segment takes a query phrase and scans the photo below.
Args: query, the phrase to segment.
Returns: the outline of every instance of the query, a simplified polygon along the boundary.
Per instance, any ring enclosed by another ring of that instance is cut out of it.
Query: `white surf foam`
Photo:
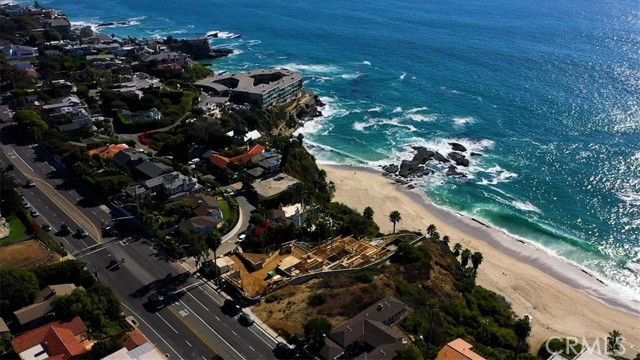
[[[406,117],[414,121],[419,122],[431,122],[436,120],[437,118],[438,117],[434,114],[428,114],[426,115],[414,113],[408,113],[407,112]]]
[[[376,128],[387,125],[388,126],[393,126],[401,128],[405,128],[413,132],[418,130],[417,128],[411,125],[401,123],[401,118],[370,118],[364,122],[357,122],[353,124],[353,128],[359,131],[363,131],[367,128],[371,127]]]
[[[242,36],[239,34],[235,34],[235,33],[218,30],[212,30],[214,31],[209,31],[204,35],[207,37],[211,37],[223,39],[232,39],[239,38]]]
[[[405,78],[407,74],[406,72],[403,72],[399,77],[398,79],[401,81],[403,81]]]
[[[376,106],[367,110],[369,112],[380,112],[382,111],[382,107],[378,106]]]
[[[283,68],[291,70],[300,72],[321,73],[336,73],[341,71],[340,67],[333,65],[309,64],[287,63],[289,64],[279,65],[275,68]]]
[[[339,75],[339,77],[348,80],[353,80],[358,78],[364,75],[364,73],[358,72],[354,73],[348,73]]]
[[[466,117],[453,117],[452,120],[455,126],[462,126],[466,124],[473,123],[477,120],[473,117],[469,116],[464,116]]]
[[[362,64],[366,65],[371,66],[371,62],[367,60],[364,60],[363,62],[362,60]]]
[[[406,111],[406,112],[411,114],[414,113],[425,110],[429,110],[428,109],[427,107],[416,107],[418,108],[413,108],[409,110]]]
[[[398,113],[403,111],[404,110],[400,107],[396,107],[392,112],[393,113]]]

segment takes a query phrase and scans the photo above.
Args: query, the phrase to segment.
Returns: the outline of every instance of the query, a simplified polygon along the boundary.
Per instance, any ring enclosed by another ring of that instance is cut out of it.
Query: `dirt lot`
[[[50,263],[58,260],[58,256],[49,253],[45,247],[38,240],[30,240],[2,247],[0,247],[0,268],[6,268],[10,267],[19,268],[40,264]]]
[[[230,257],[235,262],[235,268],[239,270],[241,274],[243,288],[247,294],[254,295],[261,294],[267,285],[268,272],[275,269],[280,261],[288,256],[290,256],[285,254],[286,255],[277,255],[270,261],[265,264],[263,268],[254,272],[250,272],[239,258],[234,255]]]

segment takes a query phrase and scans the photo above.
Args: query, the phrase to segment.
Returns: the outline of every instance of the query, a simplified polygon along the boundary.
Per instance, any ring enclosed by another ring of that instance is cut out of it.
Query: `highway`
[[[90,270],[95,271],[100,281],[111,288],[121,301],[124,311],[135,319],[147,337],[163,352],[171,358],[186,359],[211,359],[218,355],[225,359],[274,359],[272,351],[277,341],[258,326],[245,327],[239,324],[237,318],[223,314],[220,307],[226,297],[217,292],[212,285],[192,275],[184,266],[166,260],[144,239],[103,237],[101,233],[102,224],[112,221],[107,207],[86,191],[77,192],[74,184],[55,172],[53,167],[39,156],[37,147],[25,145],[7,145],[2,135],[3,145],[0,154],[0,163],[4,167],[11,163],[16,167],[12,174],[23,185],[29,178],[35,182],[35,186],[30,188],[24,187],[18,189],[30,205],[41,214],[35,221],[52,225],[54,234],[64,222],[72,231],[82,226],[90,235],[82,240],[71,236],[53,236],[61,240],[66,250],[87,263]],[[158,311],[148,311],[147,297],[159,289],[187,289],[179,299]],[[111,259],[124,260],[122,268],[113,271],[105,269]]]

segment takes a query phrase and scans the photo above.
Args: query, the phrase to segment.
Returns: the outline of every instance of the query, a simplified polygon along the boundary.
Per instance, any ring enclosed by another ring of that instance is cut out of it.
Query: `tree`
[[[471,260],[472,264],[474,270],[477,270],[479,266],[482,262],[483,261],[483,257],[482,253],[478,252],[474,252],[471,256]]]
[[[87,352],[79,356],[80,359],[101,359],[115,352],[124,347],[124,346],[121,340],[116,338],[110,338],[105,340],[99,341],[91,347],[90,351]]]
[[[38,112],[34,110],[17,110],[14,116],[14,119],[19,126],[23,127],[28,135],[38,141],[42,138],[48,129],[48,125],[42,118]]]
[[[462,245],[459,243],[455,243],[453,247],[453,253],[455,257],[457,257],[459,256],[461,251],[462,251]]]
[[[433,235],[436,231],[436,226],[434,224],[430,224],[427,228],[426,231],[428,235],[433,236]]]
[[[37,280],[35,275],[31,272],[24,270],[8,268],[0,271],[0,283],[2,287],[2,295],[0,298],[0,311],[3,317],[12,316],[12,312],[32,303],[39,289]]]
[[[448,235],[444,235],[446,236],[443,236],[442,240],[447,244],[449,244],[450,240],[450,237]]]
[[[423,355],[421,351],[418,347],[414,346],[407,346],[396,350],[396,356],[392,359],[397,360],[421,360],[423,359]]]
[[[400,222],[401,220],[401,214],[396,209],[389,214],[389,219],[393,224],[393,233],[395,234],[396,223]]]
[[[371,207],[367,206],[364,210],[363,212],[363,216],[369,220],[373,220],[374,212],[374,211]]]
[[[15,211],[21,207],[21,199],[19,193],[14,189],[19,185],[13,176],[4,170],[0,170],[0,213],[6,217],[13,214]]]
[[[531,325],[528,317],[525,316],[515,321],[514,328],[514,332],[518,340],[516,351],[516,355],[520,352],[520,348],[522,344],[526,341],[531,332]]]
[[[609,332],[609,336],[607,338],[607,352],[610,354],[614,355],[618,354],[621,350],[621,345],[623,338],[621,332],[617,330],[612,330],[614,331]]]
[[[472,253],[471,252],[469,249],[464,249],[461,254],[461,267],[464,268],[466,267],[470,258]]]
[[[640,351],[639,354],[638,352],[634,358],[634,360],[640,360]]]
[[[318,317],[310,319],[306,324],[304,328],[305,336],[308,340],[313,341],[317,341],[322,339],[324,335],[328,334],[331,330],[332,327],[328,320],[324,317]]]

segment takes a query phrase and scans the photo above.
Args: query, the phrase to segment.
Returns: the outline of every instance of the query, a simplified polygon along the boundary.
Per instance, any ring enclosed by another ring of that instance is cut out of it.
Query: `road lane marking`
[[[241,354],[232,346],[217,332],[206,322],[196,313],[187,305],[181,300],[179,302],[184,306],[191,311],[192,314],[196,317],[208,328],[217,336],[230,348],[234,351],[237,355],[246,360],[246,358]]]
[[[168,323],[159,313],[156,313],[157,316],[169,327],[177,334],[178,332],[175,328]]]
[[[249,345],[249,348],[253,351],[255,352],[256,351],[253,347]]]
[[[268,346],[270,347],[274,344],[271,344],[266,341],[251,328],[248,328],[249,330],[255,334],[257,338],[258,338]],[[256,327],[260,329],[261,329],[263,333],[267,334],[268,335],[271,340],[272,338],[272,336],[270,335],[263,329],[259,326]],[[274,338],[274,342],[277,343],[277,340],[276,342]]]
[[[211,311],[203,304],[190,293],[186,293],[190,296],[206,310],[209,311]]]
[[[106,247],[103,247],[96,250],[77,256],[79,258],[90,255],[95,253],[106,249]],[[78,252],[81,252],[85,249],[83,249]]]
[[[238,334],[234,331],[233,330],[231,331],[234,335],[238,336]]]
[[[194,328],[190,323],[186,321],[181,317],[178,316],[177,312],[174,308],[170,307],[168,307],[169,312],[174,315],[174,317],[180,321],[204,344],[211,350],[215,353],[218,354],[220,353],[220,350],[210,343],[207,339],[203,337],[202,333]],[[216,335],[220,336],[216,333]]]
[[[185,339],[186,344],[190,346],[190,347],[194,347],[186,340]]]
[[[219,321],[221,321],[220,318],[216,317],[218,316],[213,316]]]
[[[221,305],[221,303],[205,290],[202,288],[200,288],[203,292],[213,300],[219,305]]]
[[[132,313],[150,329],[171,349],[181,360],[184,360],[176,350],[172,348],[164,338],[158,334],[158,332],[152,327],[141,317],[134,311],[125,304],[121,302],[122,305]]]
[[[33,168],[30,166],[29,165],[24,159],[17,154],[17,152],[13,151],[13,152],[17,158],[21,160],[32,172],[35,172]]]

